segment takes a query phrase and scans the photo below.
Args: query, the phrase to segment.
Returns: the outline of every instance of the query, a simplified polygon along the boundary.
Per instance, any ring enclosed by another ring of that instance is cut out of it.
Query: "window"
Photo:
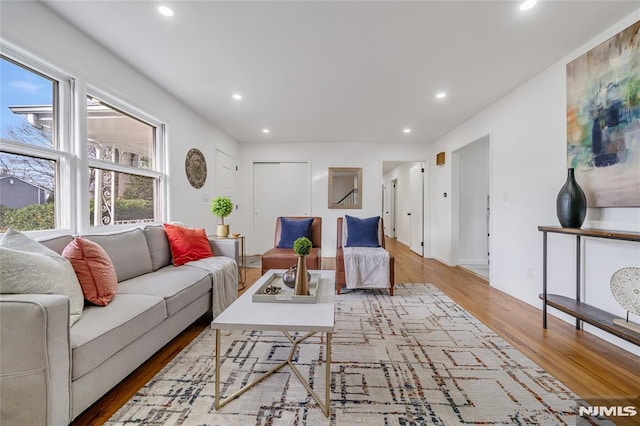
[[[93,225],[102,227],[164,220],[166,208],[165,201],[163,153],[164,125],[153,118],[97,89],[89,87],[87,81],[76,81],[60,72],[0,43],[0,233],[10,227],[22,231],[42,231],[61,230],[85,234]],[[86,108],[86,126],[80,126],[77,117],[84,117]]]
[[[147,121],[119,109],[90,95],[87,99],[87,153],[89,165],[89,222],[91,226],[100,226],[148,222],[152,222],[158,219],[161,174],[158,170],[156,155],[161,126],[157,124],[151,124]]]
[[[68,189],[68,179],[63,181],[60,177],[60,171],[68,163],[70,156],[65,144],[61,139],[60,122],[65,104],[59,101],[69,90],[69,79],[62,76],[52,77],[2,55],[0,59],[0,203],[0,232],[4,231],[10,226],[20,231],[54,229],[68,224],[68,217],[63,217],[60,206],[69,199],[57,200],[62,188]]]

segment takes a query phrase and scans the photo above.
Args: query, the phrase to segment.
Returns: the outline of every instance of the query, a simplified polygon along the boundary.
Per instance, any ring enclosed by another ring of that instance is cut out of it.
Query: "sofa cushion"
[[[72,380],[76,380],[97,367],[113,355],[162,322],[167,317],[165,304],[162,298],[148,295],[130,294],[122,294],[118,293],[107,307],[89,306],[85,308],[82,318],[71,328],[70,332],[72,352]]]
[[[72,241],[74,237],[70,235],[64,235],[60,236],[56,236],[50,237],[38,238],[37,241],[48,248],[59,254],[61,254],[65,247]]]
[[[181,226],[170,224],[164,224],[171,251],[172,259],[172,263],[176,266],[181,266],[188,262],[214,256],[204,228],[186,228]]]
[[[165,301],[168,316],[171,316],[195,300],[204,295],[211,290],[212,285],[211,280],[207,271],[200,268],[192,267],[184,265],[178,268],[171,265],[154,272],[130,279],[120,283],[118,287],[118,294],[138,294],[151,295],[163,298]]]
[[[58,294],[67,296],[70,300],[70,324],[73,325],[81,316],[84,304],[84,297],[75,273],[70,263],[57,253],[38,242],[17,231],[9,229],[0,240],[0,293],[27,294]]]
[[[147,273],[152,272],[152,263],[151,258],[145,237],[142,229],[137,228],[127,231],[118,233],[87,235],[83,237],[97,243],[106,251],[114,265],[119,282]]]
[[[66,258],[71,262],[81,287],[86,300],[96,305],[105,306],[112,300],[116,293],[118,284],[117,278],[113,263],[107,254],[101,246],[94,242],[83,238],[78,237],[73,239],[63,251],[62,256]]]
[[[171,252],[168,239],[164,227],[161,225],[149,225],[144,228],[144,233],[150,253],[152,264],[152,269],[155,271],[163,267],[171,264]]]
[[[276,247],[279,248],[293,248],[294,241],[301,237],[311,238],[311,230],[313,218],[303,219],[292,219],[281,217],[280,222],[281,226],[280,239]]]

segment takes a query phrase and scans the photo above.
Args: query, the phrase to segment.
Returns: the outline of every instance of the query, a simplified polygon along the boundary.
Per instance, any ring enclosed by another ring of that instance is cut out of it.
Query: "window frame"
[[[135,223],[100,226],[89,226],[89,168],[92,167],[148,177],[156,179],[156,198],[154,204],[155,223],[166,221],[168,209],[167,184],[167,127],[164,122],[130,103],[110,94],[113,90],[103,90],[80,77],[76,77],[0,39],[0,55],[20,66],[37,73],[57,83],[53,102],[57,102],[55,118],[52,125],[56,134],[54,143],[55,149],[22,144],[2,138],[0,142],[0,150],[11,154],[31,156],[56,161],[55,196],[54,196],[56,229],[22,231],[35,238],[47,236],[70,234],[85,234],[91,232],[105,232],[135,227]],[[120,111],[154,127],[153,168],[145,169],[112,163],[88,158],[87,147],[87,96],[95,98]]]
[[[0,139],[0,150],[9,154],[21,155],[56,161],[54,204],[55,228],[43,230],[24,231],[36,236],[73,232],[73,224],[76,218],[72,206],[75,200],[75,194],[72,190],[73,182],[71,174],[73,158],[73,133],[71,123],[73,104],[72,100],[75,82],[73,78],[56,68],[15,49],[0,43],[0,57],[54,82],[53,99],[52,136],[53,148],[19,143],[4,138]]]
[[[119,98],[113,96],[93,85],[87,84],[83,99],[82,107],[84,111],[83,127],[85,136],[83,140],[87,141],[87,107],[86,102],[87,98],[92,98],[97,100],[111,108],[153,127],[154,131],[154,145],[152,149],[152,167],[147,169],[124,165],[103,160],[88,157],[86,141],[81,145],[82,155],[85,159],[85,180],[82,185],[87,187],[85,193],[87,195],[82,209],[84,216],[82,221],[86,230],[97,231],[107,231],[133,227],[136,224],[129,224],[89,225],[89,192],[88,183],[89,168],[93,168],[148,177],[156,179],[154,210],[155,222],[165,222],[167,208],[166,201],[166,169],[164,156],[166,127],[163,122]]]

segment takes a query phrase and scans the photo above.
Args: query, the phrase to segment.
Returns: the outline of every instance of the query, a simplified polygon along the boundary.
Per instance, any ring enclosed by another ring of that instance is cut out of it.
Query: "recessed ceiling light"
[[[444,92],[439,92],[441,93],[437,93],[436,96],[437,99],[442,99],[446,97],[448,95]]]
[[[270,129],[266,128],[263,128],[262,131],[264,134],[268,134],[270,133]]]
[[[519,8],[521,11],[525,11],[530,9],[533,8],[536,4],[536,0],[526,0],[521,4]]]
[[[173,16],[174,15],[174,11],[169,7],[165,5],[162,5],[158,7],[158,11],[163,15],[169,17]]]
[[[411,133],[411,129],[409,128],[404,128],[403,131],[405,134]]]
[[[233,99],[237,100],[241,100],[243,98],[241,94],[237,93],[236,93],[232,95]]]

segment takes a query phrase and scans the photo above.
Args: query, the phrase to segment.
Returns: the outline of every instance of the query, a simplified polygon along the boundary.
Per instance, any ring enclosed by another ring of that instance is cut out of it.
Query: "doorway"
[[[383,195],[382,212],[385,225],[385,235],[397,238],[398,242],[407,246],[418,255],[424,256],[424,163],[420,161],[383,161]]]
[[[452,246],[454,264],[464,268],[489,280],[490,274],[490,213],[491,209],[490,188],[490,136],[486,135],[453,152],[452,178],[453,198],[452,211],[453,215]]]

